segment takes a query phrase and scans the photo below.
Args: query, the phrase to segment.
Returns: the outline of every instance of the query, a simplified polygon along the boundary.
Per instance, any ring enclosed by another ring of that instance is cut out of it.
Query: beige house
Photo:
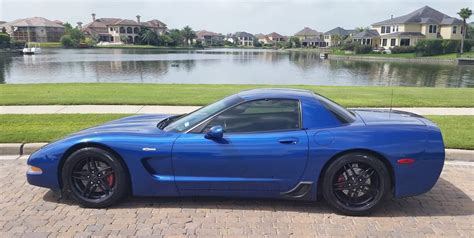
[[[218,33],[212,32],[205,30],[199,30],[201,31],[196,31],[196,36],[197,38],[192,41],[195,42],[198,40],[201,41],[204,46],[210,46],[219,45],[223,45],[224,39],[224,35]]]
[[[317,38],[322,39],[323,35],[324,34],[308,27],[306,27],[304,28],[296,33],[295,33],[294,37],[295,35],[301,41],[303,41],[309,39],[315,39]]]
[[[355,33],[355,30],[347,30],[340,27],[337,27],[333,29],[324,33],[324,37],[325,46],[329,47],[336,46],[340,45],[343,41],[345,39]]]
[[[413,46],[421,39],[461,39],[463,29],[462,28],[462,21],[456,18],[451,17],[436,10],[428,6],[425,6],[413,12],[403,16],[393,18],[372,24],[372,28],[378,32],[380,36],[380,46],[386,49],[396,46]]]
[[[101,42],[122,43],[139,43],[141,39],[140,40],[139,34],[142,29],[145,28],[149,29],[160,35],[166,32],[167,28],[167,25],[156,19],[144,22],[141,22],[139,14],[136,17],[136,21],[134,20],[115,18],[102,18],[96,19],[96,14],[92,13],[92,22],[84,26],[82,30],[85,34],[90,36],[96,39]]]
[[[16,41],[34,42],[59,42],[61,37],[64,35],[64,26],[55,22],[49,20],[45,18],[39,17],[34,17],[30,18],[20,19],[14,21],[5,23],[0,25],[0,29],[5,28],[6,32]]]
[[[253,46],[256,39],[255,36],[249,33],[245,32],[237,32],[232,36],[233,40],[233,43],[243,46]]]
[[[286,41],[286,37],[282,35],[275,32],[273,32],[271,33],[266,35],[262,34],[256,34],[255,36],[258,40],[260,43],[269,45],[270,44],[275,44],[279,42],[284,42]]]

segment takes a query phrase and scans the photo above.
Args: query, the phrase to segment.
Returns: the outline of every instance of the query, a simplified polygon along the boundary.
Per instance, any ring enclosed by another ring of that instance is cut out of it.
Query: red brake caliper
[[[345,177],[341,174],[338,178],[338,183],[344,182],[345,181]],[[345,186],[343,184],[339,184],[338,187],[341,188]]]
[[[112,187],[114,182],[114,175],[113,173],[109,175],[108,175],[106,179],[109,186]]]

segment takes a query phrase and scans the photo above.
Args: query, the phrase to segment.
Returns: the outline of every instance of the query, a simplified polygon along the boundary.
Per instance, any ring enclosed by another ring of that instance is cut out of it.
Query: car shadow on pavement
[[[158,197],[154,198],[144,197],[130,197],[115,206],[107,209],[128,209],[148,207],[156,208],[211,209],[221,209],[237,211],[239,210],[270,211],[285,211],[330,214],[334,212],[325,201],[321,199],[317,202],[297,201],[269,199],[256,199],[193,197],[187,197],[183,198],[175,197]],[[421,216],[459,216],[474,215],[474,209],[473,202],[470,197],[461,190],[447,180],[440,178],[434,188],[429,192],[425,194],[413,197],[393,199],[388,200],[383,207],[372,215],[375,217],[398,217]],[[72,199],[68,198],[58,199],[57,195],[52,191],[48,191],[43,198],[46,202],[62,203],[66,205],[79,206]]]

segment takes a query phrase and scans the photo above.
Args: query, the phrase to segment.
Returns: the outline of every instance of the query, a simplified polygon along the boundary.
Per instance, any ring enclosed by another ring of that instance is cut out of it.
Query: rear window
[[[333,101],[325,97],[318,94],[314,94],[315,98],[320,101],[321,104],[329,111],[342,123],[349,123],[354,122],[355,118],[354,114],[340,105]]]

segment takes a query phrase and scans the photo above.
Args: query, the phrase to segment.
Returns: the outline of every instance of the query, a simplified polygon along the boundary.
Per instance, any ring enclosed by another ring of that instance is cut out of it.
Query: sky
[[[238,31],[246,31],[254,34],[259,33],[267,34],[275,31],[284,35],[292,35],[306,26],[324,32],[339,26],[349,30],[358,27],[366,27],[373,23],[387,19],[393,14],[395,17],[406,14],[427,5],[453,17],[457,17],[457,12],[464,7],[474,8],[474,0],[321,0],[181,0],[135,0],[67,0],[61,1],[53,0],[0,0],[0,21],[11,21],[16,19],[37,16],[45,17],[51,20],[59,20],[72,23],[74,26],[79,21],[85,24],[91,22],[91,13],[96,13],[97,18],[108,17],[135,19],[135,15],[141,15],[141,21],[157,19],[167,24],[169,28],[181,28],[187,25],[191,26],[194,30],[207,30],[226,34]],[[469,21],[474,21],[474,15]]]

